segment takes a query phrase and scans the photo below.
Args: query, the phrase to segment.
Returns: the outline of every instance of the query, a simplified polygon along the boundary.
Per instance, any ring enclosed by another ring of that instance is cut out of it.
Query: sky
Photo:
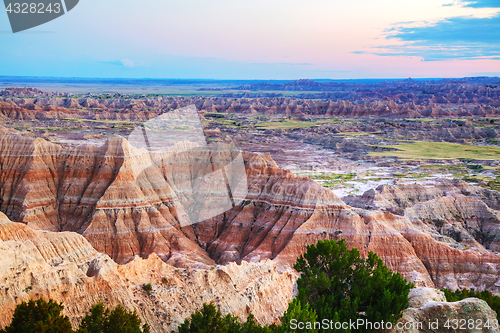
[[[459,0],[362,0],[347,1],[323,0],[100,0],[81,0],[73,10],[48,23],[16,34],[12,33],[6,12],[0,10],[0,76],[40,76],[63,77],[243,79],[288,79],[425,78],[477,76],[500,76],[500,0],[463,1]]]

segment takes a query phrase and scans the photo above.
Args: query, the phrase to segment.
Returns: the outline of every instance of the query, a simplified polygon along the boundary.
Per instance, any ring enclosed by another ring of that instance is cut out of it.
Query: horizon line
[[[429,80],[456,79],[477,78],[500,78],[500,77],[496,76],[479,75],[477,76],[450,77],[390,77],[378,78],[374,77],[356,78],[311,78],[280,79],[269,78],[267,79],[250,79],[246,78],[236,79],[226,79],[204,78],[172,78],[134,77],[95,77],[73,76],[28,76],[6,75],[0,75],[0,78],[11,78],[34,79],[74,79],[97,80],[171,80],[186,81],[190,80],[195,81],[288,81],[290,82],[302,80],[321,81],[327,80],[331,81],[368,80]]]

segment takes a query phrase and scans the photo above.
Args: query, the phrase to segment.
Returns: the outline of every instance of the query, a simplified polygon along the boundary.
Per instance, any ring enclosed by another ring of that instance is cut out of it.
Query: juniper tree
[[[380,258],[375,253],[370,252],[367,258],[361,258],[358,250],[354,248],[349,251],[345,239],[339,241],[331,240],[318,241],[317,245],[308,245],[305,253],[298,258],[294,267],[301,275],[297,282],[298,290],[298,300],[303,304],[308,304],[316,313],[319,321],[325,319],[343,322],[351,320],[364,319],[371,322],[388,322],[395,323],[401,316],[404,309],[408,307],[408,293],[414,284],[408,282],[398,273],[394,273],[385,266]],[[359,333],[371,330],[360,329]]]

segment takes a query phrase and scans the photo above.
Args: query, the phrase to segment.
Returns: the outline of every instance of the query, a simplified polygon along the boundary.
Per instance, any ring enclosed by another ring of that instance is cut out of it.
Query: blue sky
[[[482,59],[487,58],[500,59],[500,14],[497,13],[491,16],[485,17],[464,16],[454,17],[436,22],[429,25],[414,27],[401,27],[390,29],[389,38],[393,38],[407,43],[403,46],[392,46],[393,53],[378,53],[382,55],[405,54],[419,56],[426,60],[431,61],[453,59]],[[500,0],[481,0],[464,4],[464,8],[500,8]]]
[[[357,78],[455,77],[482,75],[500,76],[500,33],[500,0],[484,0],[464,2],[445,0],[377,0],[359,0],[355,2],[324,0],[182,0],[151,0],[142,2],[129,0],[82,0],[73,10],[60,18],[33,29],[15,34],[11,32],[6,13],[0,11],[0,75],[31,76],[164,78],[265,79],[332,78],[344,79]]]

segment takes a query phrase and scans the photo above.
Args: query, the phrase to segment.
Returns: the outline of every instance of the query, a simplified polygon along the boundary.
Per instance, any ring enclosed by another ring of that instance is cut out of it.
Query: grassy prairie
[[[410,160],[433,159],[460,159],[485,160],[500,160],[500,147],[476,146],[456,144],[444,142],[427,142],[419,141],[421,142],[403,143],[396,145],[388,145],[382,147],[397,149],[396,151],[370,152],[369,155],[374,156],[392,156]]]
[[[262,122],[257,125],[256,128],[259,129],[265,130],[266,129],[285,129],[306,128],[320,125],[322,123],[320,122],[305,121],[293,120],[283,120],[285,121],[267,122]]]
[[[75,118],[65,118],[61,120],[63,121],[74,122],[92,122],[96,123],[115,124],[131,124],[131,125],[135,124],[139,124],[142,122],[133,121],[113,120],[97,120],[93,119]]]

